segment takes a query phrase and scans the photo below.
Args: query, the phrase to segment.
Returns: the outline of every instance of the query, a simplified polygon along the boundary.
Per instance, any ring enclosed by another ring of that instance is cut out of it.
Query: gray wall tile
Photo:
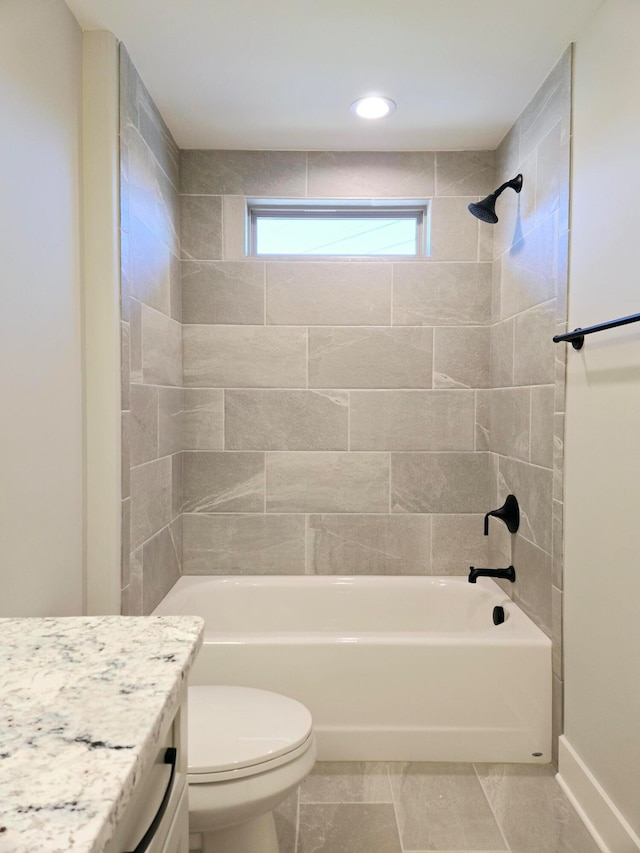
[[[128,241],[129,249],[129,275],[128,279],[130,295],[139,301],[167,315],[171,315],[171,298],[170,287],[172,253],[165,243],[156,236],[135,216],[130,215]]]
[[[185,514],[184,519],[183,570],[185,574],[304,574],[305,528],[304,516],[294,515],[195,515]]]
[[[469,203],[477,199],[473,197],[439,197],[432,200],[431,209],[431,225],[430,258],[434,261],[478,261],[478,220],[470,214],[467,208]]]
[[[198,389],[184,388],[183,393],[183,450],[222,450],[224,445],[224,392],[220,389]]]
[[[491,450],[501,455],[529,461],[530,457],[531,411],[531,393],[529,388],[504,388],[494,390],[491,395],[490,412],[490,446]]]
[[[389,455],[385,453],[266,453],[266,470],[267,512],[364,512],[383,513],[389,511]]]
[[[483,514],[469,515],[453,514],[449,515],[432,515],[432,575],[455,575],[466,574],[470,566],[487,566],[488,556],[488,537],[483,536]]]
[[[257,262],[206,262],[182,261],[182,286],[183,290],[182,305],[184,323],[210,324],[264,324],[265,303],[264,264]]]
[[[393,303],[393,325],[450,325],[454,326],[469,325],[483,325],[489,322],[491,317],[491,263],[426,263],[408,262],[394,265]]]
[[[235,195],[294,197],[305,195],[306,167],[306,153],[295,151],[183,150],[180,157],[180,189],[183,194]]]
[[[558,269],[557,214],[549,217],[511,247],[502,257],[502,276],[501,317],[506,318],[556,297]]]
[[[517,535],[524,537],[547,553],[551,554],[552,540],[552,506],[553,476],[552,471],[511,459],[500,457],[499,464],[499,499],[502,503],[509,493],[516,495],[520,504],[520,528]]]
[[[142,588],[142,611],[143,615],[149,615],[152,611],[180,577],[180,572],[177,546],[171,535],[170,528],[166,527],[143,545],[142,570],[143,577]]]
[[[183,328],[184,380],[185,386],[220,387],[239,387],[304,388],[306,384],[306,330],[302,328],[288,327],[232,326],[194,326]]]
[[[158,454],[162,456],[179,452],[184,446],[182,425],[183,421],[183,392],[181,388],[168,388],[164,387],[158,389]]]
[[[555,379],[555,352],[552,338],[555,333],[555,300],[549,302],[518,315],[515,321],[514,348],[514,380],[516,385],[536,385],[553,384]]]
[[[184,512],[264,512],[264,453],[185,452],[183,456]]]
[[[411,516],[325,515],[310,515],[308,521],[308,571],[315,574],[413,575],[430,573],[431,534],[429,517],[422,515]]]
[[[350,446],[352,450],[475,450],[475,396],[473,391],[460,391],[438,390],[434,391],[355,391],[351,393]]]
[[[154,387],[141,385],[131,385],[131,408],[128,435],[130,462],[130,466],[136,466],[154,459],[158,458],[158,389]]]
[[[226,390],[225,395],[225,450],[346,450],[348,446],[348,394],[340,391],[254,391]]]
[[[379,329],[330,327],[309,330],[309,387],[354,388],[430,388],[432,384],[433,329],[427,328],[399,328]]]
[[[540,386],[531,388],[531,457],[530,462],[548,468],[554,467],[554,415],[553,411],[554,401],[554,385]]]
[[[182,386],[182,328],[180,323],[142,304],[142,378],[145,384],[177,386]]]
[[[445,151],[436,153],[436,191],[438,196],[467,196],[478,195],[484,197],[490,194],[495,188],[495,151]]]
[[[354,262],[342,261],[328,262],[296,261],[282,262],[272,261],[267,263],[266,274],[267,300],[267,322],[273,324],[338,325],[388,325],[390,320],[391,265],[383,262]]]
[[[490,386],[490,341],[491,333],[489,327],[445,327],[434,329],[434,359],[433,372],[434,388],[485,388]]]
[[[489,486],[489,453],[457,453],[391,453],[391,504],[393,512],[428,513],[472,513],[485,512],[486,502]]]
[[[183,195],[181,199],[180,215],[181,219],[181,257],[185,259],[204,260],[218,260],[222,258],[222,204],[220,196],[205,196]]]
[[[171,508],[171,457],[166,457],[131,468],[131,546],[134,551],[152,536],[168,525],[172,518]]]
[[[308,152],[308,177],[307,196],[312,197],[331,197],[335,198],[356,197],[428,198],[433,196],[435,191],[435,156],[433,152]]]

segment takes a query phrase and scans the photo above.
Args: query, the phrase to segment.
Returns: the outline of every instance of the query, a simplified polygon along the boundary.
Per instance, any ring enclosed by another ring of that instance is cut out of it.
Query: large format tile
[[[351,393],[350,432],[350,446],[352,450],[439,450],[443,451],[474,450],[475,440],[475,396],[472,390],[440,390],[408,391],[355,391]]]
[[[490,340],[491,332],[488,327],[442,327],[434,329],[434,348],[433,383],[435,388],[486,388],[490,386]]]
[[[158,411],[158,438],[159,456],[177,453],[184,448],[183,433],[183,392],[181,388],[163,387],[158,389],[159,400]]]
[[[433,152],[308,152],[308,178],[307,193],[309,197],[343,198],[348,197],[372,198],[380,197],[403,198],[431,198],[435,191],[435,156]]]
[[[555,360],[555,345],[552,341],[555,330],[555,299],[518,315],[515,320],[514,351],[514,381],[516,385],[541,385],[554,383],[556,367]]]
[[[306,329],[290,327],[239,326],[216,326],[196,325],[183,328],[184,382],[186,386],[227,387],[305,388],[306,384]]]
[[[446,263],[409,262],[394,264],[393,305],[393,325],[474,325],[483,325],[491,321],[491,288],[492,272],[490,263]]]
[[[171,262],[172,254],[169,248],[142,223],[131,214],[128,238],[128,278],[129,294],[143,303],[167,315],[171,314]]]
[[[183,478],[184,498],[183,511],[208,513],[223,512],[262,512],[264,508],[264,453],[186,452],[183,456]]]
[[[300,787],[300,803],[392,803],[392,798],[389,777],[386,762],[317,762],[312,772],[303,782]]]
[[[530,447],[531,407],[531,392],[529,388],[502,388],[491,391],[490,410],[490,450],[503,456],[514,457],[525,461],[529,461]]]
[[[253,262],[208,262],[182,261],[182,301],[183,323],[190,324],[263,324],[265,305],[264,264]]]
[[[314,261],[286,262],[271,261],[266,265],[267,322],[276,325],[298,324],[307,325],[388,325],[390,320],[391,265],[383,262]]]
[[[133,468],[131,470],[131,549],[135,550],[152,536],[168,525],[172,518],[171,493],[172,474],[171,469],[171,457],[165,457]]]
[[[225,395],[225,449],[230,450],[346,450],[348,446],[348,393],[341,391],[314,391],[226,390]]]
[[[501,258],[501,318],[505,319],[556,297],[558,274],[558,216],[553,214],[519,240]]]
[[[172,536],[170,527],[166,527],[144,544],[142,569],[143,573],[142,594],[142,611],[145,616],[149,614],[177,581],[180,575],[180,569],[177,544]]]
[[[466,575],[470,566],[487,566],[489,538],[483,535],[483,514],[437,514],[432,516],[432,540],[431,571],[433,575]]]
[[[183,519],[183,573],[192,575],[221,574],[304,574],[305,556],[305,528],[304,515],[198,515],[184,514]]]
[[[475,261],[479,260],[478,247],[479,220],[470,214],[467,208],[469,203],[476,200],[475,197],[439,197],[432,200],[431,213],[430,257],[434,261]]]
[[[512,853],[598,853],[598,848],[554,778],[555,768],[551,765],[517,764],[495,765],[476,765],[478,776]]]
[[[350,328],[326,328],[309,330],[309,386],[317,388],[430,388],[432,384],[433,329],[423,327],[418,328],[388,328],[384,329]]]
[[[134,384],[131,388],[130,413],[128,420],[128,443],[131,466],[136,466],[152,460],[158,458],[158,387]]]
[[[521,158],[532,152],[540,143],[552,128],[560,121],[562,126],[561,137],[563,141],[569,137],[571,128],[571,75],[572,47],[569,46],[524,110],[519,120],[521,136]]]
[[[433,763],[390,764],[391,783],[403,848],[408,851],[504,851],[507,847],[472,766],[468,764]]]
[[[193,150],[181,150],[180,161],[180,189],[182,193],[219,195],[295,197],[305,195],[306,153],[298,151],[285,151],[265,150],[261,151],[225,150]]]
[[[296,788],[273,811],[279,849],[279,853],[296,853],[297,839],[298,805],[298,788]]]
[[[424,515],[339,515],[324,514],[308,516],[307,551],[307,565],[309,573],[320,574],[376,575],[381,574],[395,575],[428,574],[430,570],[431,537],[429,517]]]
[[[222,258],[222,199],[218,196],[182,195],[181,200],[180,214],[181,220],[181,235],[180,246],[182,259],[205,260],[218,260]]]
[[[508,494],[515,494],[520,504],[520,523],[519,534],[540,548],[548,554],[552,553],[553,497],[553,474],[551,470],[500,456],[498,481],[500,506]]]
[[[267,512],[364,512],[383,513],[389,510],[389,455],[381,453],[342,453],[338,452],[292,453],[266,453],[266,470]]]
[[[475,195],[486,196],[494,190],[495,174],[495,152],[491,151],[475,150],[477,151],[439,151],[436,155],[436,191],[438,196],[468,196]]]
[[[512,555],[512,562],[516,569],[516,582],[512,589],[513,597],[530,618],[550,637],[552,626],[552,559],[550,555],[534,545],[522,536],[516,536],[513,544]]]
[[[182,385],[182,328],[180,323],[149,307],[142,305],[142,375],[145,384],[150,384],[176,386]]]
[[[439,453],[391,453],[391,504],[393,512],[426,513],[478,513],[487,511],[487,496],[489,492],[489,453],[469,453],[445,452]]]
[[[386,804],[348,803],[350,804],[301,804],[300,809],[300,826],[298,848],[298,853],[402,853],[398,835],[393,805]]]
[[[224,442],[224,393],[222,389],[209,389],[185,388],[183,392],[183,450],[222,450]]]

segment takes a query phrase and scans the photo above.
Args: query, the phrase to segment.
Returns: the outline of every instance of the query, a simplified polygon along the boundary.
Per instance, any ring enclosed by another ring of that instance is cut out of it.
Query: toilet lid
[[[233,770],[268,761],[293,751],[308,739],[312,728],[311,714],[304,705],[288,697],[260,689],[229,686],[189,686],[188,705],[188,762],[190,774],[208,773]]]

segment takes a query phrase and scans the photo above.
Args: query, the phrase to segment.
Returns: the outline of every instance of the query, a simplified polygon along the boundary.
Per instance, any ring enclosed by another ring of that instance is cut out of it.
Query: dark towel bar
[[[640,314],[634,314],[625,317],[584,328],[578,328],[571,332],[554,336],[552,340],[556,343],[561,342],[571,342],[574,349],[579,350],[583,347],[585,335],[591,334],[613,328],[633,323],[640,321]]]

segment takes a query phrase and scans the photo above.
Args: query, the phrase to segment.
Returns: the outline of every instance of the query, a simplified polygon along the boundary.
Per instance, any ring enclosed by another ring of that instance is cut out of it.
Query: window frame
[[[270,259],[323,260],[356,258],[360,259],[417,260],[428,258],[431,208],[430,200],[426,199],[246,199],[245,234],[245,252],[248,257],[266,260]],[[416,220],[416,254],[373,254],[367,253],[331,254],[257,253],[257,221],[261,218],[282,218],[284,213],[294,218],[324,219],[403,218]]]

